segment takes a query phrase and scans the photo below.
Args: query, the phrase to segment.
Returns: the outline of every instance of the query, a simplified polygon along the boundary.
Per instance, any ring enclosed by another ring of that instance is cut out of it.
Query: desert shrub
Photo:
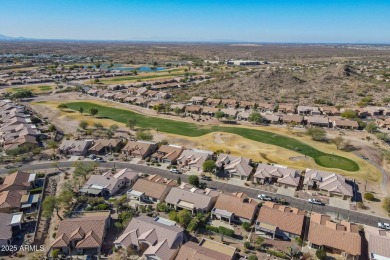
[[[364,199],[371,201],[373,201],[375,198],[375,196],[371,193],[368,192],[364,194]]]

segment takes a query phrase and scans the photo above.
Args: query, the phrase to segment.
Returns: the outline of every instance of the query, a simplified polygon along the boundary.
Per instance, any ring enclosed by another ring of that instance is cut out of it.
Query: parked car
[[[98,157],[94,159],[94,161],[99,162],[105,162],[103,158],[99,157]]]
[[[260,194],[259,193],[258,198],[264,201],[272,201],[273,199],[273,198],[264,194]]]
[[[309,203],[319,205],[323,205],[325,204],[321,201],[316,199],[311,198],[307,201],[309,201]]]
[[[174,168],[173,167],[170,171],[173,173],[180,174],[181,173],[178,169]]]
[[[210,181],[213,179],[209,176],[202,176],[201,179],[206,181]]]
[[[96,155],[92,154],[88,156],[89,158],[93,160],[94,159],[96,158]]]
[[[382,222],[378,223],[378,228],[383,229],[385,229],[390,230],[390,224],[388,223],[380,223]]]

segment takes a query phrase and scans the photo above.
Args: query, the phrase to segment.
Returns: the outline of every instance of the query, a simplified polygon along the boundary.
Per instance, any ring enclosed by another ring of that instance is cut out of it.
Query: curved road
[[[291,197],[259,190],[252,188],[214,181],[206,181],[208,187],[224,191],[225,192],[245,192],[249,197],[256,198],[260,192],[265,194],[283,199],[288,202],[291,206],[299,208],[304,210],[311,211],[311,210],[319,213],[328,214],[334,217],[351,221],[376,227],[378,222],[389,222],[389,219],[379,217],[372,215],[365,214],[360,212],[339,208],[327,205],[323,206],[310,204],[308,201],[293,197]],[[138,172],[150,174],[158,174],[165,178],[177,179],[180,175],[181,180],[188,183],[188,175],[183,174],[179,175],[164,169],[124,162],[105,162],[100,164],[100,167],[107,168],[129,168]],[[26,164],[19,168],[21,170],[36,170],[34,171],[53,168],[53,163],[41,163],[37,164]],[[59,168],[68,167],[72,167],[73,161],[63,161],[61,162],[57,162]],[[7,174],[9,170],[7,169],[0,169],[0,174]]]

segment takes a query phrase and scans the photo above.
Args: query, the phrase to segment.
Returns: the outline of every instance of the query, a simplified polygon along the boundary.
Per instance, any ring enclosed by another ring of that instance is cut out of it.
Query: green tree
[[[248,120],[251,122],[255,123],[253,124],[257,124],[261,123],[262,119],[262,115],[261,117],[260,113],[256,112],[252,112],[249,116]]]
[[[341,114],[342,117],[349,119],[353,119],[357,118],[357,114],[356,111],[351,110],[347,110],[342,113]]]
[[[199,177],[195,175],[190,175],[189,178],[189,184],[194,185],[192,186],[198,187],[199,185]]]
[[[84,180],[86,180],[88,174],[89,174],[95,169],[97,165],[96,163],[88,162],[76,162],[71,165],[75,168],[74,171],[73,175],[77,178],[79,177],[83,177]]]
[[[307,129],[307,134],[311,136],[313,140],[317,141],[321,141],[325,139],[326,135],[326,131],[324,129],[316,127],[312,127]]]
[[[62,110],[67,108],[67,107],[64,103],[60,103],[57,107],[59,109],[62,111]]]
[[[48,148],[53,150],[53,155],[57,154],[56,153],[56,149],[57,150],[59,146],[58,143],[53,140],[50,140],[47,142],[47,146]]]
[[[142,140],[151,141],[153,140],[153,136],[151,132],[149,131],[137,131],[136,136],[137,139]]]
[[[52,195],[48,195],[50,196],[46,196],[42,204],[42,209],[43,207],[42,214],[43,216],[47,218],[50,218],[53,214],[55,212],[59,219],[62,220],[62,218],[59,214],[59,211],[61,203],[57,197]]]
[[[326,259],[327,255],[325,250],[321,248],[319,249],[317,249],[315,255],[316,253],[316,257],[320,260],[322,260]]]
[[[244,246],[246,249],[250,249],[251,247],[251,243],[249,241],[245,241],[247,242],[244,242]]]
[[[224,112],[220,111],[215,112],[215,115],[214,116],[219,120],[224,117]]]
[[[94,118],[98,113],[99,112],[97,108],[93,108],[93,107],[89,109],[89,112]]]
[[[178,212],[177,216],[179,224],[184,228],[186,228],[190,222],[192,218],[191,212],[187,210],[182,210]]]
[[[378,127],[375,123],[371,122],[370,123],[369,122],[365,128],[366,131],[370,133],[374,133],[378,128]]]
[[[80,128],[85,130],[88,126],[90,124],[86,121],[80,121],[79,126]]]
[[[136,120],[134,119],[128,119],[127,125],[130,129],[134,129],[136,125]]]
[[[375,196],[371,193],[367,192],[364,194],[364,199],[371,201],[374,201],[375,200]]]
[[[264,238],[260,236],[257,236],[256,241],[255,239],[255,244],[259,245],[259,246],[263,244],[264,240]]]
[[[243,227],[246,231],[250,231],[249,230],[251,226],[252,225],[248,222],[243,222],[242,225],[242,229]]]
[[[84,111],[83,107],[80,107],[79,110],[80,114],[82,115]]]
[[[215,166],[215,161],[211,160],[207,160],[203,163],[202,168],[203,166],[203,171],[206,172],[212,172],[214,170]]]
[[[248,258],[248,260],[258,260],[258,257],[255,255],[250,255]]]
[[[178,215],[176,211],[172,211],[170,212],[169,213],[169,219],[173,221],[178,222]]]

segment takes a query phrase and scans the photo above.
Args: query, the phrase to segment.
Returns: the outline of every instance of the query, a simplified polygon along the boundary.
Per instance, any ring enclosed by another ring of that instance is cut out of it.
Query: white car
[[[174,168],[173,167],[170,171],[173,173],[179,174],[180,172],[178,169]]]
[[[319,205],[323,205],[323,204],[320,200],[314,199],[310,198],[312,199],[307,200],[310,202],[308,203]]]
[[[378,223],[378,228],[383,229],[385,229],[390,230],[390,224],[388,223]]]
[[[264,201],[272,201],[272,197],[268,196],[264,194],[260,194],[259,193],[258,198]]]

